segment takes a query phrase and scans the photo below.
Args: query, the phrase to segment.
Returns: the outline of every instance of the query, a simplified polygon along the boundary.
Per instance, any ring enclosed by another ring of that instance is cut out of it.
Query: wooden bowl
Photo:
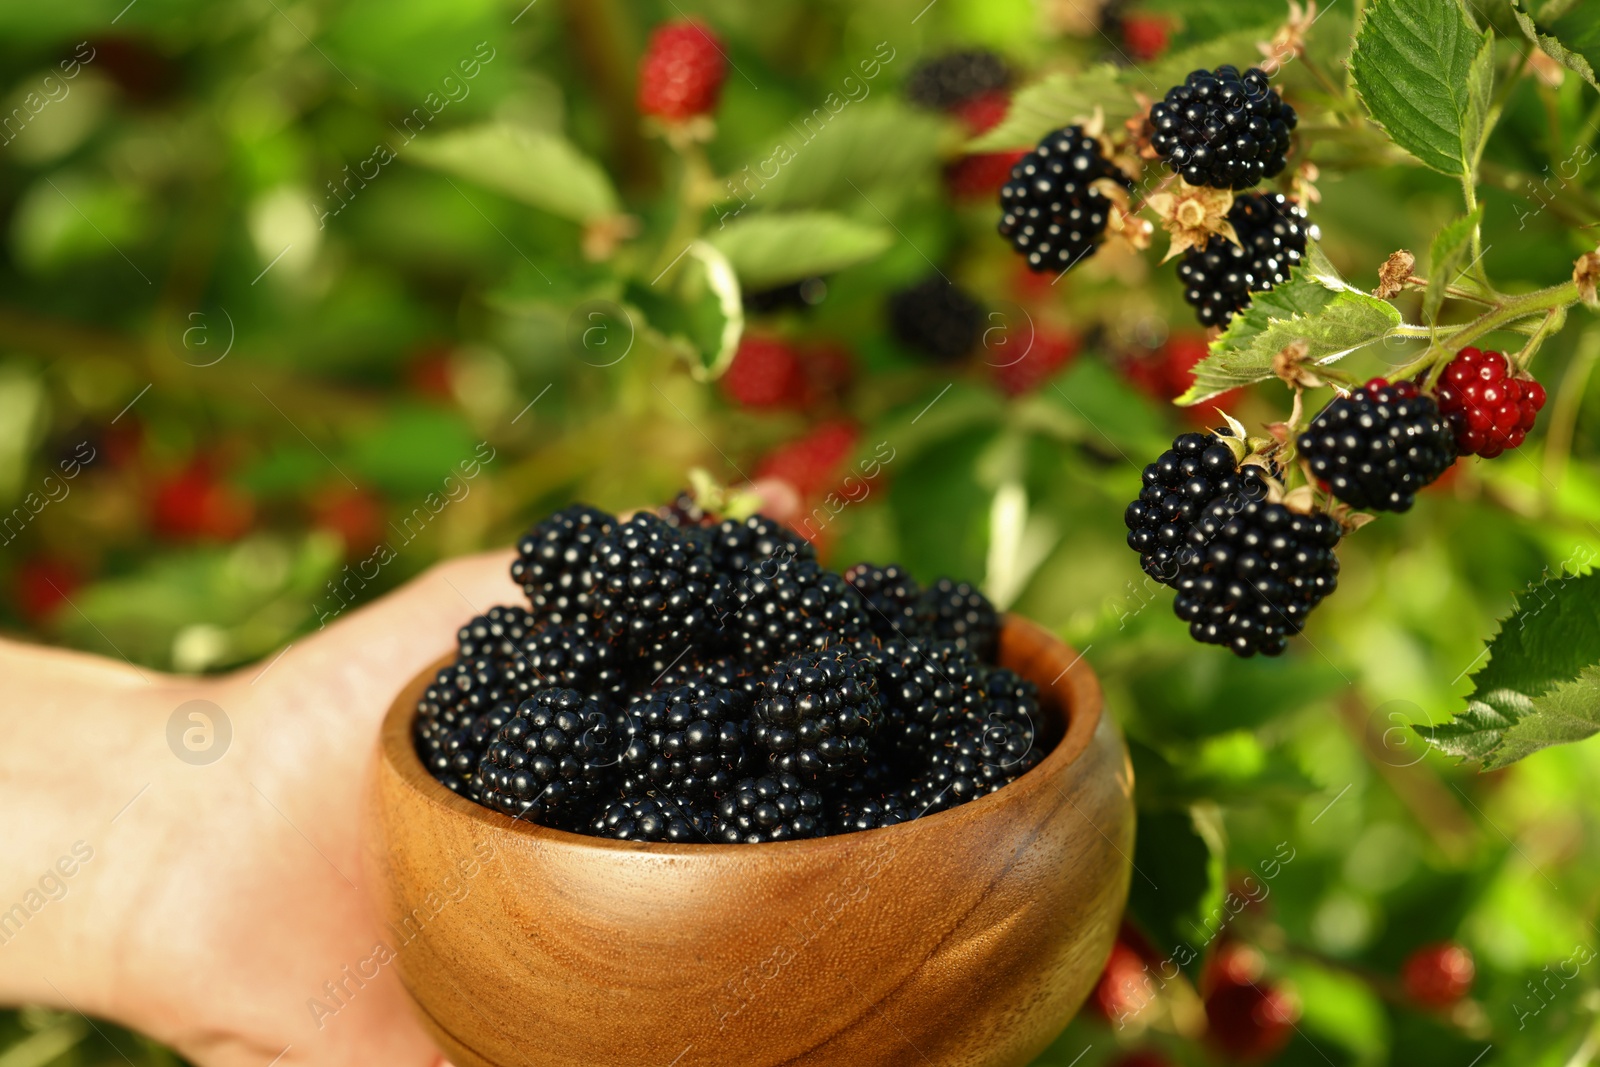
[[[414,752],[411,731],[415,704],[437,668],[423,672],[400,692],[385,720],[368,816],[367,880],[402,982],[439,1045],[457,1067],[783,1067],[1021,1067],[1059,1034],[1091,989],[1112,946],[1128,890],[1133,838],[1132,776],[1123,742],[1103,713],[1099,681],[1077,654],[1035,624],[1013,616],[1003,628],[1000,661],[1035,682],[1058,742],[1039,767],[998,792],[948,811],[885,829],[804,841],[752,845],[632,843],[575,835],[511,819],[453,794],[428,775]]]

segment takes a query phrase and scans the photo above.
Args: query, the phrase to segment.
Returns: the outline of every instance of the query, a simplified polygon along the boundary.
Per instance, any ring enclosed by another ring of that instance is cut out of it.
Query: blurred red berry
[[[1119,1028],[1149,1006],[1155,995],[1155,988],[1144,961],[1134,947],[1120,939],[1115,943],[1088,1004],[1103,1021]]]
[[[92,64],[97,71],[103,71],[131,102],[142,105],[159,103],[174,95],[180,87],[182,71],[178,64],[150,42],[135,37],[114,36],[95,38],[77,48],[71,58]]]
[[[1016,397],[1028,393],[1048,381],[1074,360],[1080,349],[1080,338],[1075,333],[1038,326],[1024,353],[1019,357],[1012,357],[1012,362],[995,364],[992,369],[998,385],[1007,396]],[[1006,351],[1002,348],[997,355],[1003,357]]]
[[[1265,972],[1265,958],[1258,949],[1239,941],[1224,939],[1207,959],[1201,975],[1202,992],[1226,986],[1255,983]]]
[[[1509,449],[1520,447],[1548,398],[1542,384],[1515,371],[1503,353],[1466,347],[1446,367],[1439,384],[1437,399],[1441,411],[1453,429],[1460,453],[1492,458]]]
[[[1440,942],[1418,948],[1406,960],[1402,969],[1402,982],[1407,995],[1418,1004],[1435,1009],[1447,1009],[1461,1000],[1470,991],[1475,975],[1475,964],[1471,952],[1458,942]]]
[[[1011,101],[1010,91],[1003,89],[995,89],[965,100],[952,106],[949,111],[963,122],[972,136],[983,133],[999,124],[1008,112]]]
[[[65,561],[47,556],[39,556],[24,562],[15,574],[14,595],[17,611],[28,623],[41,624],[59,609],[82,584],[82,576],[75,567]]]
[[[731,364],[722,379],[722,389],[729,399],[745,407],[760,409],[799,405],[804,399],[806,386],[799,353],[791,343],[779,338],[747,334],[742,340]]]
[[[448,347],[432,347],[420,351],[407,362],[405,373],[407,384],[413,393],[427,398],[448,401],[454,400],[450,351]]]
[[[1124,16],[1121,21],[1123,43],[1129,59],[1135,62],[1146,62],[1161,57],[1168,48],[1171,25],[1169,20],[1162,15],[1136,14]]]
[[[1159,348],[1150,353],[1132,357],[1122,363],[1123,375],[1137,388],[1157,400],[1169,402],[1184,394],[1194,382],[1193,367],[1208,355],[1209,342],[1204,334],[1174,334]],[[1226,408],[1235,403],[1243,394],[1243,390],[1229,390],[1197,406],[1182,409],[1186,420],[1197,426],[1210,427],[1218,422],[1214,408]]]
[[[804,501],[815,500],[833,488],[837,476],[859,440],[859,430],[849,422],[833,421],[818,425],[802,437],[778,447],[760,462],[755,473],[757,478],[770,477],[781,479],[794,487]]]
[[[158,535],[174,540],[233,540],[247,532],[254,517],[253,503],[249,496],[219,479],[209,463],[202,459],[193,461],[183,470],[155,484],[151,500],[151,523]]]
[[[1238,1062],[1258,1062],[1271,1058],[1287,1045],[1300,1014],[1299,1002],[1292,993],[1269,982],[1259,982],[1252,984],[1225,984],[1214,990],[1205,999],[1209,1043]]]
[[[960,199],[982,199],[995,194],[1009,179],[1013,166],[1029,152],[1023,150],[997,153],[983,153],[965,156],[947,165],[943,173],[946,187],[952,197]]]
[[[855,358],[849,348],[839,342],[824,341],[807,347],[801,358],[802,376],[804,380],[803,403],[809,407],[841,398],[855,378]]]
[[[363,553],[383,539],[385,521],[382,503],[374,495],[341,482],[330,486],[315,495],[311,502],[313,521],[317,528],[333,533],[340,537],[348,553]]]
[[[641,113],[676,122],[714,111],[726,72],[726,64],[719,40],[711,30],[695,20],[676,20],[661,25],[653,33],[641,62],[639,75],[638,106]]]
[[[117,423],[108,425],[102,434],[97,449],[112,466],[123,468],[136,464],[142,455],[145,435],[142,423],[130,415],[124,415]]]

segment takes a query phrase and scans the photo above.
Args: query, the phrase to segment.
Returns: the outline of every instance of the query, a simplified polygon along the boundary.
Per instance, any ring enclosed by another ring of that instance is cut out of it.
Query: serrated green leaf
[[[1428,166],[1449,175],[1472,175],[1484,136],[1493,79],[1492,35],[1477,29],[1459,0],[1378,0],[1367,9],[1358,30],[1350,65],[1356,86],[1371,117],[1385,128],[1392,140]]]
[[[1133,872],[1127,908],[1164,953],[1182,944],[1203,946],[1216,931],[1216,924],[1209,922],[1223,896],[1225,868],[1225,853],[1219,830],[1202,808],[1139,811]]]
[[[1600,731],[1600,587],[1600,571],[1552,579],[1535,588],[1518,606],[1489,645],[1489,662],[1474,675],[1474,688],[1465,710],[1448,723],[1417,729],[1432,745],[1449,755],[1482,761],[1485,770],[1502,767],[1550,745],[1581,740]]]
[[[1554,60],[1576,73],[1591,85],[1600,88],[1596,73],[1596,64],[1600,64],[1600,19],[1595,18],[1593,11],[1571,10],[1542,26],[1520,5],[1513,5],[1512,12],[1526,36]]]
[[[885,227],[864,224],[831,212],[814,211],[808,212],[754,214],[737,218],[708,236],[708,241],[726,256],[746,289],[770,288],[811,276],[834,272],[878,256],[893,242],[893,233]]]
[[[696,240],[684,250],[682,264],[671,267],[652,283],[630,282],[624,290],[625,299],[641,314],[646,336],[685,361],[696,380],[711,381],[721,376],[731,363],[744,329],[741,287],[732,265],[723,253],[705,241]]]
[[[1118,122],[1133,115],[1138,107],[1124,80],[1124,72],[1109,64],[1100,64],[1080,73],[1053,73],[1020,89],[1014,96],[1004,120],[967,144],[968,152],[992,152],[1033,146],[1046,134],[1062,126],[1087,121],[1099,107],[1109,122]]]
[[[1472,235],[1482,218],[1482,208],[1480,204],[1472,213],[1450,223],[1436,234],[1431,246],[1428,270],[1428,285],[1424,296],[1423,316],[1426,321],[1433,322],[1444,299],[1446,287],[1451,284],[1470,250]]]
[[[1227,330],[1211,344],[1209,355],[1194,367],[1194,385],[1175,402],[1192,406],[1224,391],[1273,377],[1273,358],[1288,345],[1303,341],[1307,347],[1306,359],[1314,363],[1330,363],[1361,347],[1379,341],[1402,320],[1395,306],[1354,288],[1342,280],[1313,245],[1312,253],[1283,286],[1253,296],[1251,305],[1233,317]]]
[[[579,222],[590,222],[619,213],[618,197],[606,172],[563,137],[548,132],[498,123],[463,128],[439,135],[421,137],[407,147],[402,157],[504,194],[564,218]]]

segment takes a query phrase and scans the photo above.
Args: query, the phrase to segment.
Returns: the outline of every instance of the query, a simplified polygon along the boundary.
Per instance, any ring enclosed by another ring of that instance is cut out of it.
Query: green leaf
[[[1573,9],[1543,26],[1519,5],[1513,7],[1513,14],[1526,36],[1551,58],[1576,73],[1591,85],[1600,88],[1595,66],[1600,63],[1600,19],[1595,18],[1592,10],[1583,12]]]
[[[1225,859],[1220,828],[1204,814],[1205,808],[1141,811],[1137,821],[1134,872],[1131,877],[1128,909],[1166,954],[1182,944],[1201,950],[1216,934],[1216,924],[1210,921],[1222,897]]]
[[[1356,86],[1371,117],[1385,128],[1392,140],[1429,167],[1450,175],[1465,176],[1473,174],[1484,137],[1493,79],[1492,35],[1477,29],[1459,0],[1376,0],[1365,13],[1357,33],[1351,68]]]
[[[745,288],[755,290],[778,286],[811,276],[834,272],[876,257],[891,245],[894,235],[886,227],[864,224],[831,212],[813,211],[806,212],[758,214],[731,220],[725,227],[709,236],[707,241],[725,255]]]
[[[1015,94],[1004,119],[997,125],[971,141],[965,148],[970,152],[992,152],[1033,146],[1046,134],[1059,127],[1088,120],[1099,107],[1109,122],[1117,122],[1134,115],[1137,105],[1124,83],[1123,72],[1109,64],[1100,64],[1080,73],[1053,73],[1024,87]]]
[[[1600,571],[1551,579],[1533,590],[1506,621],[1488,647],[1490,661],[1474,675],[1474,688],[1465,710],[1449,723],[1416,728],[1430,743],[1447,754],[1482,761],[1485,771],[1503,767],[1550,745],[1574,742],[1600,732],[1600,592]]]
[[[464,128],[439,135],[421,137],[400,152],[402,157],[504,194],[561,217],[583,224],[618,214],[618,198],[605,171],[563,137],[551,133],[499,123]]]
[[[864,195],[874,201],[885,188],[901,190],[917,175],[931,175],[938,160],[947,121],[889,100],[846,104],[836,113],[821,104],[777,130],[768,147],[743,167],[730,172],[723,190],[727,198],[718,210],[724,222],[753,206],[759,208],[836,206],[859,209]]]
[[[685,249],[681,262],[666,269],[651,285],[633,281],[626,288],[625,297],[644,317],[646,336],[683,359],[697,381],[713,381],[730,366],[743,331],[744,317],[740,285],[731,263],[721,251],[704,241],[696,240]]]
[[[1340,278],[1315,245],[1306,260],[1285,284],[1253,296],[1251,305],[1233,317],[1227,330],[1210,345],[1210,354],[1194,367],[1195,383],[1176,403],[1190,406],[1230,389],[1274,377],[1273,358],[1289,344],[1305,342],[1309,362],[1328,364],[1359,348],[1378,341],[1401,322],[1400,312],[1391,304],[1354,288]]]
[[[1426,321],[1433,322],[1444,299],[1445,289],[1454,280],[1470,250],[1472,234],[1481,222],[1483,209],[1480,204],[1471,214],[1451,222],[1436,234],[1431,246],[1428,270],[1428,286],[1424,296],[1423,316]]]

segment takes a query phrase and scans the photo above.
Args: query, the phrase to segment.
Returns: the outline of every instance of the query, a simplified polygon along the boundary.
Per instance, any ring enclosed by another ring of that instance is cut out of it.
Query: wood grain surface
[[[415,704],[433,669],[406,685],[385,720],[369,801],[365,866],[400,974],[425,1023],[456,1067],[1022,1067],[1060,1032],[1092,987],[1113,943],[1127,894],[1133,843],[1132,777],[1123,741],[1103,714],[1099,682],[1077,653],[1031,622],[1012,617],[1002,635],[1001,661],[1038,684],[1056,746],[1039,767],[995,794],[939,814],[885,829],[808,841],[752,845],[643,844],[579,836],[510,819],[450,793],[428,775],[413,751],[410,732]]]

